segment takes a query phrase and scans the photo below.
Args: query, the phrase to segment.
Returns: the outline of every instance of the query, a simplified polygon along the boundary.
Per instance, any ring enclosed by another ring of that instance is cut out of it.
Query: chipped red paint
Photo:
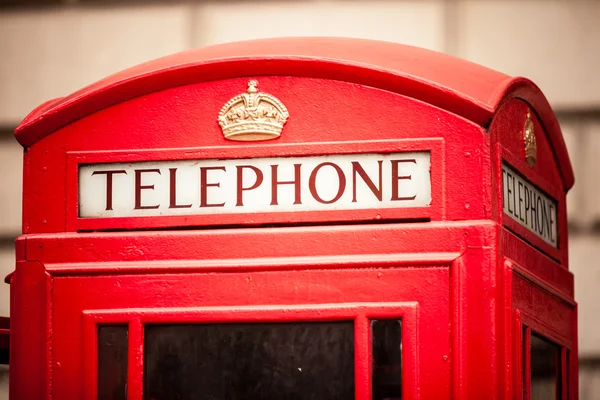
[[[371,387],[368,317],[399,316],[405,320],[403,386],[405,399],[514,399],[523,394],[523,325],[563,346],[563,364],[569,353],[569,399],[577,399],[577,331],[572,275],[569,271],[565,192],[574,184],[572,170],[556,118],[542,93],[530,81],[505,75],[446,55],[399,45],[351,39],[299,38],[265,40],[216,46],[178,54],[138,66],[108,78],[63,99],[48,102],[31,113],[16,130],[17,139],[27,148],[24,160],[23,234],[17,241],[17,268],[8,278],[11,285],[11,399],[75,399],[95,397],[97,381],[97,324],[116,321],[129,324],[128,398],[141,400],[143,385],[143,323],[150,322],[297,320],[354,318],[356,399],[370,399]],[[262,213],[93,218],[80,218],[78,212],[78,168],[80,164],[242,158],[430,151],[431,203],[427,207]],[[280,138],[266,142],[227,142],[216,120],[220,108],[233,96],[244,91],[250,78],[259,80],[259,88],[283,101],[290,114]],[[556,201],[558,213],[558,248],[553,247],[502,212],[502,161]],[[525,160],[522,128],[530,109],[537,139],[537,164],[531,168]]]

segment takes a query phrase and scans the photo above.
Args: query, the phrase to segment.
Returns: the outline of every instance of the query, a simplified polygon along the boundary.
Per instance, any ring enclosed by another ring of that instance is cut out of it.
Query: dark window
[[[570,384],[571,372],[570,374],[571,363],[570,358],[571,354],[570,350],[567,349],[565,352],[565,358],[566,356],[565,365],[566,370],[565,373],[566,398],[569,399],[570,397],[570,388],[571,382]]]
[[[61,0],[0,0],[0,7],[39,7],[48,6],[61,5]]]
[[[128,353],[128,329],[127,325],[118,325],[116,326],[100,326],[98,329],[98,399],[126,400],[127,367]]]
[[[354,400],[354,326],[352,321],[332,322],[254,323],[179,325],[149,325],[145,327],[144,350],[144,400],[189,399],[233,400],[238,399],[268,400],[293,399],[331,399]]]
[[[531,400],[554,400],[560,398],[560,383],[561,379],[560,368],[560,352],[561,348],[553,343],[537,335],[532,332],[530,337],[531,389]]]
[[[0,364],[9,364],[9,342],[10,322],[10,318],[6,317],[0,317]]]
[[[530,342],[529,344],[530,335],[529,337],[530,332],[528,327],[524,326],[522,328],[522,379],[523,399],[529,399],[529,372],[530,374],[528,358],[530,354],[529,352]]]
[[[402,336],[402,326],[400,320],[371,320],[372,344],[372,400],[396,400],[402,398],[401,382],[402,374],[401,354]]]

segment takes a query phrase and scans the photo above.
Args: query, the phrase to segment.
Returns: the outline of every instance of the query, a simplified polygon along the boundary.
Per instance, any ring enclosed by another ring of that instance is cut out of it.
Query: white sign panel
[[[217,159],[80,165],[79,170],[79,216],[83,218],[210,214],[391,208],[428,206],[431,201],[430,152],[412,152],[410,153],[334,155],[323,156],[218,160]]]
[[[503,208],[504,214],[520,224],[552,246],[557,247],[557,211],[556,202],[537,188],[509,166],[503,163],[502,168]]]

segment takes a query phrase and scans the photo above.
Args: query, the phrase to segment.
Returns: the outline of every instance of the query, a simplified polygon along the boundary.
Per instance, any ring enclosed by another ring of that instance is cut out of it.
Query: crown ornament
[[[222,129],[225,138],[230,140],[241,141],[257,141],[274,139],[280,136],[283,127],[289,117],[289,113],[283,103],[273,96],[267,93],[257,91],[258,82],[255,79],[248,82],[248,88],[246,93],[242,93],[229,100],[222,108],[218,117],[218,122]]]
[[[527,115],[527,119],[524,124],[523,133],[525,149],[525,154],[528,165],[533,167],[536,163],[537,155],[537,149],[534,125],[531,119],[531,114],[528,110]]]

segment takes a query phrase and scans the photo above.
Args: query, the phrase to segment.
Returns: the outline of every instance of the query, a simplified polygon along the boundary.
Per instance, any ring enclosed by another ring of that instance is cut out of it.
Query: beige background
[[[582,400],[600,399],[600,79],[598,75],[600,56],[600,1],[556,0],[404,0],[222,1],[64,0],[0,0],[0,275],[4,276],[14,269],[14,238],[20,233],[21,181],[21,148],[13,139],[12,130],[29,111],[47,99],[66,95],[107,75],[144,61],[190,48],[230,41],[265,37],[321,35],[358,37],[391,41],[419,46],[455,55],[513,75],[523,75],[534,80],[546,94],[559,116],[576,174],[576,186],[569,195],[570,247],[571,270],[575,273],[576,298],[579,303],[579,319],[581,370],[580,381]],[[0,315],[8,316],[8,285],[0,284]],[[0,399],[6,398],[6,374],[0,367]]]

